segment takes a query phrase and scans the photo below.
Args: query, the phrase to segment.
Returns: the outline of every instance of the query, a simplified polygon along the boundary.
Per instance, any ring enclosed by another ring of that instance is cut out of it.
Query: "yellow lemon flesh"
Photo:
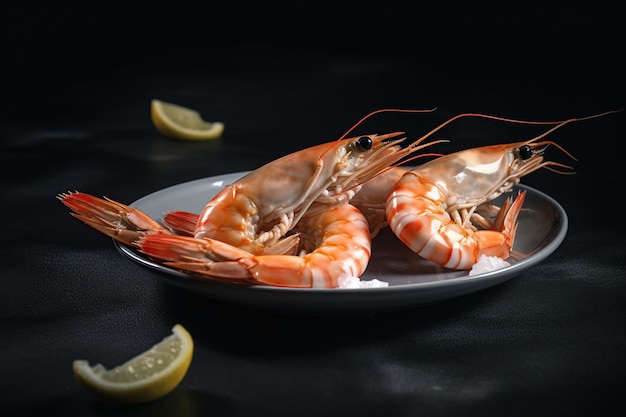
[[[148,350],[136,356],[123,364],[109,370],[100,364],[91,367],[86,360],[74,360],[73,365],[73,372],[79,383],[88,391],[94,395],[103,399],[118,403],[142,403],[155,400],[166,395],[179,385],[188,370],[193,354],[193,340],[187,330],[181,324],[176,324],[172,329],[172,334],[168,336]]]
[[[199,113],[195,110],[178,105],[154,99],[151,102],[151,115],[152,121],[157,130],[166,136],[177,139],[194,140],[202,140],[215,139],[220,137],[224,130],[224,124],[220,122],[214,122],[212,123],[204,121]]]

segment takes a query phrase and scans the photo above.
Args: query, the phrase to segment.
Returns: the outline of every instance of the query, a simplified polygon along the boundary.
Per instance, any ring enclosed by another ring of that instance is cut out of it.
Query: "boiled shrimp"
[[[306,238],[302,256],[292,255],[255,255],[215,239],[160,235],[146,235],[139,242],[140,251],[163,260],[166,265],[182,270],[215,277],[244,280],[274,286],[316,288],[333,288],[339,286],[339,281],[343,278],[360,276],[367,266],[371,255],[371,241],[367,221],[357,208],[349,204],[343,204],[304,217],[297,227]]]
[[[59,194],[58,198],[74,211],[73,215],[92,227],[122,243],[188,272],[287,286],[336,286],[340,276],[347,274],[361,275],[370,257],[370,246],[363,241],[370,239],[366,221],[360,212],[349,204],[362,185],[381,171],[425,147],[439,142],[422,143],[425,137],[402,147],[401,132],[367,135],[345,139],[347,132],[340,139],[293,153],[262,166],[225,188],[209,201],[200,214],[179,213],[170,217],[169,225],[162,226],[135,208],[107,199],[102,199],[78,192]],[[384,111],[406,111],[402,110],[380,110],[369,115]],[[341,216],[351,221],[342,222]]]
[[[389,226],[402,242],[419,255],[447,268],[462,270],[471,269],[481,256],[495,256],[506,260],[510,255],[517,228],[517,219],[523,205],[525,192],[507,198],[501,207],[494,206],[491,201],[503,194],[510,192],[523,176],[542,168],[546,168],[562,173],[571,173],[571,167],[557,162],[544,160],[544,152],[549,145],[556,146],[571,158],[576,159],[553,141],[541,141],[546,135],[568,123],[603,116],[612,112],[558,122],[531,122],[535,124],[557,124],[546,132],[528,141],[488,146],[465,150],[440,157],[404,173],[391,190],[386,201],[386,215]],[[495,212],[495,218],[490,217]],[[496,118],[507,121],[513,120]]]

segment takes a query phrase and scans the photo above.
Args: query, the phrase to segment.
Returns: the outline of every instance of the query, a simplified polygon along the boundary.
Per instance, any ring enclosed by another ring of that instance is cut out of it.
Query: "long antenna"
[[[376,114],[385,112],[408,113],[423,113],[432,112],[436,110],[436,108],[425,110],[405,109],[401,109],[389,108],[387,109],[381,109],[373,111],[369,113],[362,118],[343,134],[338,140],[342,140],[351,132],[362,123],[369,118]]]

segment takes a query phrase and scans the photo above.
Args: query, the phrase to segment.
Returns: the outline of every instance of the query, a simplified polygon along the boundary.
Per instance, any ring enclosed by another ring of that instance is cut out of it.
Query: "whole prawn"
[[[560,173],[568,173],[555,168],[571,169],[571,167],[557,162],[544,160],[544,152],[548,146],[554,145],[574,160],[575,158],[553,141],[539,141],[550,133],[568,123],[600,117],[616,111],[609,111],[601,114],[555,122],[528,122],[474,114],[467,114],[456,117],[477,116],[518,123],[549,124],[557,125],[542,134],[525,142],[487,146],[465,150],[437,158],[404,173],[391,189],[386,200],[386,220],[399,239],[419,255],[447,268],[462,270],[470,270],[482,255],[508,259],[513,244],[517,227],[517,218],[523,205],[525,192],[520,193],[513,199],[510,195],[500,208],[489,203],[502,194],[510,192],[523,176],[542,168],[547,168]]]
[[[109,199],[103,199],[77,192],[59,194],[58,198],[73,211],[73,215],[88,225],[126,245],[131,246],[174,267],[190,272],[225,278],[240,279],[277,286],[312,287],[336,287],[341,276],[360,276],[366,267],[372,252],[367,222],[360,211],[348,203],[362,185],[381,171],[425,147],[439,142],[422,143],[425,137],[404,146],[399,143],[407,138],[398,138],[403,132],[380,135],[375,134],[343,139],[351,130],[369,116],[383,111],[420,112],[415,110],[384,109],[369,113],[338,140],[298,151],[266,164],[225,188],[207,203],[200,215],[175,211],[165,218],[166,228],[139,210]],[[172,230],[184,235],[194,236],[173,235]]]

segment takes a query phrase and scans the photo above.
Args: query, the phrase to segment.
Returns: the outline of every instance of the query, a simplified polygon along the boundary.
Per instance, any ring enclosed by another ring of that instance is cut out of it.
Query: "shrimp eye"
[[[531,147],[527,145],[524,145],[518,149],[519,154],[522,159],[525,160],[526,160],[532,157],[532,152]]]
[[[358,150],[361,151],[365,151],[371,149],[373,145],[372,139],[370,137],[366,136],[361,136],[363,137],[358,138],[355,143]]]

